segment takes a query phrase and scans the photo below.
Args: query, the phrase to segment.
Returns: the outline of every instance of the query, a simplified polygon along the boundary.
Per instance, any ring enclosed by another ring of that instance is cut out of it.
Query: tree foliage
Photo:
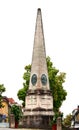
[[[71,125],[72,116],[73,115],[70,114],[66,115],[66,116],[63,121],[63,125],[67,127],[70,127]]]
[[[67,93],[64,89],[63,86],[64,81],[65,83],[65,78],[66,74],[61,72],[59,72],[59,70],[54,67],[52,62],[50,61],[50,57],[48,57],[46,58],[47,62],[48,74],[49,78],[50,88],[51,89],[53,98],[54,112],[59,111],[59,109],[61,106],[63,101],[66,99]],[[17,95],[19,99],[23,101],[23,104],[25,102],[25,98],[27,90],[29,85],[30,73],[31,69],[31,65],[29,65],[25,67],[25,72],[23,76],[23,78],[25,81],[23,84],[23,88],[18,91]]]
[[[22,116],[22,111],[20,106],[13,104],[15,105],[12,105],[11,109],[11,113],[14,114],[15,120],[17,123],[19,121]]]
[[[63,101],[66,99],[67,93],[65,89],[64,91],[63,84],[65,82],[65,78],[66,74],[62,72],[58,72],[60,71],[54,67],[52,62],[50,61],[50,57],[47,57],[47,63],[48,71],[50,86],[50,88],[52,92],[53,99],[54,111],[57,112],[61,106]]]
[[[23,84],[23,88],[18,91],[17,95],[20,101],[21,100],[24,102],[22,104],[24,107],[25,103],[25,98],[27,90],[28,90],[30,77],[31,67],[31,65],[27,65],[29,66],[25,66],[25,73],[23,74],[23,78],[25,82]]]
[[[0,84],[0,107],[1,109],[3,107],[2,102],[3,97],[2,99],[2,93],[6,91],[5,86],[4,88],[4,84]]]

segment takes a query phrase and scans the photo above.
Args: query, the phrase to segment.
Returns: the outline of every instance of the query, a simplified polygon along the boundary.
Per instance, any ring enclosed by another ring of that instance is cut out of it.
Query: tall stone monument
[[[45,43],[44,38],[43,28],[42,19],[41,9],[39,8],[37,11],[36,27],[35,30],[34,44],[33,49],[32,61],[31,72],[30,78],[29,89],[28,89],[25,101],[25,107],[24,111],[25,121],[26,127],[39,128],[45,128],[49,127],[49,123],[51,119],[52,118],[54,113],[53,112],[53,98],[50,89],[48,74],[46,59]]]

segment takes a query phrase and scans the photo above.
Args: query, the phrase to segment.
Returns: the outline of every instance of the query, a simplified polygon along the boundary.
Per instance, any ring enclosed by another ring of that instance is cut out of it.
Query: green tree
[[[72,116],[73,115],[70,114],[66,115],[66,116],[63,121],[63,125],[67,127],[70,127],[71,126],[71,122]]]
[[[15,120],[15,122],[19,122],[19,121],[22,116],[22,111],[20,106],[13,104],[15,105],[12,105],[11,109],[11,113],[14,114]]]
[[[31,69],[31,65],[27,65],[29,66],[25,66],[25,71],[27,71],[23,74],[23,78],[25,82],[23,84],[23,88],[18,91],[17,95],[20,101],[21,99],[23,101],[22,105],[25,106],[25,99],[26,93],[28,89],[29,85],[30,73]]]
[[[51,88],[53,98],[54,112],[58,112],[60,107],[61,107],[62,103],[66,98],[67,94],[66,90],[64,90],[63,85],[63,84],[65,81],[66,74],[62,72],[58,72],[60,71],[54,67],[52,62],[50,61],[50,57],[47,57],[47,63],[48,71],[50,86],[50,90]]]
[[[49,76],[50,88],[52,92],[53,99],[54,111],[55,112],[59,111],[59,109],[61,106],[63,101],[66,99],[67,93],[64,89],[63,86],[64,81],[65,83],[65,78],[66,74],[64,73],[59,72],[59,70],[54,67],[52,62],[50,61],[50,57],[47,57],[46,59],[47,61],[48,75]],[[29,85],[30,73],[31,69],[31,65],[29,65],[25,67],[25,72],[23,76],[23,78],[25,81],[23,84],[23,88],[18,91],[17,95],[19,99],[23,101],[23,103],[24,105],[26,93]]]
[[[2,99],[2,93],[6,91],[5,86],[4,88],[4,84],[0,84],[0,108],[5,107],[2,105],[2,101],[3,97]]]

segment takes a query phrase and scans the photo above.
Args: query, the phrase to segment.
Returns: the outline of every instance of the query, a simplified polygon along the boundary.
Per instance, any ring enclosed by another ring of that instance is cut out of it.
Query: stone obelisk
[[[53,112],[53,98],[51,93],[49,84],[48,73],[46,59],[45,40],[44,42],[44,38],[43,28],[42,17],[41,10],[40,7],[37,11],[36,25],[35,32],[34,42],[33,51],[32,59],[31,70],[30,81],[29,85],[29,89],[28,89],[25,101],[25,105],[24,114],[26,122],[26,127],[41,128],[49,127],[49,123],[51,119],[52,118],[54,113]]]

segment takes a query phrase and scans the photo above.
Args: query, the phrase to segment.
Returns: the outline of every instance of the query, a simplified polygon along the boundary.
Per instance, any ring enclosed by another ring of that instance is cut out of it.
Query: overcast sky
[[[32,56],[33,45],[35,28],[36,18],[37,12],[37,8],[41,8],[42,12],[42,15],[44,32],[46,51],[46,56],[50,56],[51,60],[56,68],[60,70],[60,72],[65,72],[66,74],[66,79],[65,84],[63,84],[64,88],[67,92],[68,94],[66,99],[63,103],[61,109],[61,111],[65,113],[65,115],[71,113],[73,109],[77,107],[78,104],[79,106],[79,0],[0,0],[0,84],[4,84],[6,88],[6,92],[4,94],[5,96],[12,97],[17,101],[18,101],[17,96],[17,91],[23,87],[23,78],[22,78],[24,71],[24,67],[29,64],[31,64]]]

